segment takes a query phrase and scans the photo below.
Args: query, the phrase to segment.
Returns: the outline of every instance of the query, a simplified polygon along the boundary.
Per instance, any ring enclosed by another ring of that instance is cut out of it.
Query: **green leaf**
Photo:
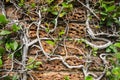
[[[101,7],[105,9],[107,8],[107,5],[103,3],[102,3]]]
[[[116,67],[112,69],[112,74],[116,75],[120,75],[120,68],[118,67]]]
[[[18,76],[16,75],[14,75],[12,79],[13,80],[18,80]]]
[[[120,48],[120,43],[115,43],[114,46]]]
[[[100,12],[101,15],[107,16],[108,14],[105,12]]]
[[[3,63],[1,57],[0,60],[0,67],[2,67]]]
[[[42,62],[36,62],[35,65],[38,66],[42,64]]]
[[[22,3],[17,4],[21,7],[25,5]]]
[[[55,42],[49,40],[45,42],[47,42],[47,43],[51,45],[55,45]]]
[[[60,36],[66,33],[65,32],[63,29],[60,33],[59,31],[59,36]]]
[[[64,76],[64,80],[70,80],[69,76]]]
[[[8,21],[4,15],[0,14],[0,24],[7,24],[8,22]]]
[[[94,51],[97,51],[99,49],[97,48],[93,48]]]
[[[93,80],[93,77],[91,76],[87,76],[86,75],[85,80]]]
[[[4,43],[3,42],[1,39],[0,44],[0,45]]]
[[[24,0],[20,0],[20,3],[24,3]]]
[[[108,48],[107,47],[106,52],[111,52],[111,50],[112,49]]]
[[[13,32],[6,30],[2,30],[0,33],[0,35],[4,36],[5,35],[11,34]]]
[[[9,43],[6,43],[5,46],[6,49],[9,50],[11,49],[11,47]]]
[[[59,14],[59,17],[62,17],[68,13],[65,12],[63,12]]]
[[[65,9],[66,8],[72,9],[73,7],[73,5],[71,4],[69,4],[65,2],[63,2],[62,5]]]
[[[49,9],[44,7],[41,9],[41,12],[45,12],[49,11]]]
[[[31,7],[34,8],[35,8],[36,4],[35,3],[31,3]]]
[[[15,41],[11,43],[10,44],[11,49],[15,51],[18,47],[18,43]]]
[[[67,4],[69,3],[63,2],[62,5],[64,8],[68,8],[69,5]]]
[[[54,15],[58,15],[58,11],[52,11],[51,13]]]
[[[110,52],[117,53],[118,52],[117,48],[113,45],[110,45],[106,50],[106,52]]]
[[[115,5],[113,5],[111,6],[106,9],[108,13],[109,12],[110,12],[114,10],[115,9]]]
[[[106,73],[106,76],[110,76],[111,74],[110,70],[109,72],[108,70]]]
[[[4,48],[0,46],[0,56],[2,56],[2,55],[5,51],[5,49]]]
[[[28,63],[30,63],[34,62],[34,59],[33,58],[29,58]]]
[[[48,32],[51,30],[48,28],[46,28],[45,31]]]
[[[50,4],[55,0],[46,0],[47,3]]]
[[[113,56],[116,56],[114,57],[120,59],[120,53],[117,53]]]
[[[25,67],[28,69],[33,69],[35,67],[33,66],[35,65],[31,64]]]
[[[16,31],[20,30],[20,27],[15,24],[13,24],[12,28],[14,32],[18,32]]]

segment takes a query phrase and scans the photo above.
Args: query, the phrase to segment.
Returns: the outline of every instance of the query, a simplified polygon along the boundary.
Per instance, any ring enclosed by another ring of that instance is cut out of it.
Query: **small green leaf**
[[[24,3],[24,0],[20,0],[20,3]]]
[[[6,49],[9,50],[11,49],[11,47],[9,43],[6,43],[5,46]]]
[[[51,30],[48,28],[46,28],[45,31],[48,32]]]
[[[63,12],[59,14],[59,17],[62,17],[66,15],[68,13],[65,12]]]
[[[69,76],[64,76],[64,80],[70,80]]]
[[[106,73],[106,76],[110,76],[111,74],[110,70],[109,72],[108,70]]]
[[[1,57],[0,60],[0,67],[2,67],[3,63]]]
[[[64,2],[63,1],[62,5],[64,8],[68,8],[68,3]]]
[[[116,56],[114,57],[120,59],[120,53],[117,53],[113,56]]]
[[[7,24],[8,22],[8,21],[4,15],[0,14],[0,24]]]
[[[50,4],[55,0],[46,0],[47,3]]]
[[[34,62],[34,59],[33,58],[29,58],[28,63],[30,63]]]
[[[15,24],[13,24],[12,28],[14,32],[18,32],[16,31],[20,30],[20,27]]]
[[[35,65],[38,66],[42,64],[42,62],[36,62]]]
[[[47,43],[51,45],[55,45],[55,42],[49,40],[45,42],[47,42]]]
[[[62,5],[65,9],[66,8],[72,9],[73,7],[73,5],[71,4],[69,4],[65,2],[63,2]]]
[[[51,13],[54,15],[58,15],[58,11],[52,11]]]
[[[11,49],[15,51],[18,47],[18,43],[15,41],[11,43],[10,44]]]
[[[65,32],[63,29],[60,33],[59,31],[59,36],[60,36],[66,33]]]
[[[120,48],[120,43],[115,43],[114,46]]]
[[[93,80],[93,77],[91,76],[87,76],[86,75],[85,80]]]
[[[24,4],[21,3],[18,4],[21,8]]]
[[[4,48],[0,46],[0,56],[2,56],[2,55],[5,51],[5,49]]]
[[[0,44],[0,45],[4,43],[3,42],[1,39]]]
[[[111,50],[112,49],[108,48],[107,47],[106,52],[111,52]]]
[[[35,65],[31,64],[25,67],[28,69],[33,69],[35,67],[33,66]]]
[[[99,49],[97,48],[93,48],[94,51],[97,51]]]
[[[12,79],[13,80],[18,80],[18,75],[14,75]]]
[[[113,45],[110,45],[106,50],[106,52],[110,52],[117,53],[118,52],[117,48]]]
[[[5,35],[11,34],[13,32],[6,30],[2,30],[0,33],[0,35],[4,36]]]
[[[116,67],[112,69],[112,74],[116,75],[120,75],[120,68],[118,67]]]
[[[101,15],[107,16],[107,13],[105,12],[100,12]]]
[[[31,3],[31,7],[34,8],[35,8],[36,4],[35,3]]]
[[[113,5],[111,6],[106,9],[108,13],[109,12],[110,12],[114,10],[115,9],[115,5]]]

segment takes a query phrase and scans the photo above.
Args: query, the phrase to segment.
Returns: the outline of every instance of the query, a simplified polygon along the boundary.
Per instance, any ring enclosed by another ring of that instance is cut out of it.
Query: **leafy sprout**
[[[86,75],[85,80],[94,80],[92,76],[87,76]]]
[[[106,26],[104,25],[109,26],[110,26],[115,24],[120,25],[120,22],[118,18],[120,15],[120,6],[115,5],[115,0],[108,1],[104,0],[99,0],[100,8],[99,12],[100,14],[100,19],[101,17],[100,23],[102,26]]]
[[[3,28],[3,24],[4,25],[8,23],[8,21],[4,15],[2,14],[0,14],[0,26],[1,24]]]
[[[47,8],[43,8],[43,10],[41,11],[48,12],[54,15],[58,15],[59,12],[62,7],[63,7],[63,9],[59,15],[59,17],[63,17],[64,16],[70,11],[73,9],[73,5],[72,4],[67,2],[67,1],[62,2],[60,5],[56,4],[50,4],[55,0],[47,0],[48,5],[49,3],[49,8],[45,9]]]

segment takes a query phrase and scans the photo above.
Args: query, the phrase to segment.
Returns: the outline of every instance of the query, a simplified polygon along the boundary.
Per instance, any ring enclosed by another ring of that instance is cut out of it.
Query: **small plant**
[[[47,43],[54,46],[55,44],[55,42],[50,40],[47,40],[46,43]]]
[[[35,3],[31,3],[31,7],[34,8],[35,8],[36,4]]]
[[[109,52],[110,52],[114,53],[112,58],[112,62],[113,68],[112,69],[107,71],[106,73],[106,77],[110,80],[120,80],[120,64],[119,66],[120,62],[120,54],[119,50],[120,46],[120,42],[117,42],[112,45],[108,47],[106,51]],[[113,61],[114,59],[114,63]]]
[[[17,4],[21,7],[25,6],[24,5],[24,2],[26,1],[23,0],[19,0],[19,4]]]
[[[98,48],[92,48],[92,52],[93,56],[96,56],[97,54]]]
[[[43,62],[36,61],[32,58],[29,58],[28,63],[29,64],[25,67],[28,69],[37,69],[42,63]]]
[[[17,53],[16,49],[17,50],[19,46],[19,44],[13,37],[9,37],[13,34],[16,33],[17,35],[17,33],[20,29],[20,27],[15,24],[14,23],[11,27],[11,30],[5,29],[5,25],[9,22],[8,21],[4,15],[0,15],[0,38],[1,36],[0,43],[0,66],[1,68],[3,64],[2,59],[3,54],[6,52],[12,53],[16,51]]]
[[[64,76],[64,80],[70,80],[69,76]]]
[[[99,0],[100,10],[99,10],[101,21],[100,19],[100,24],[103,26],[107,26],[116,25],[116,24],[120,25],[120,22],[118,18],[120,15],[120,11],[119,13],[120,9],[120,6],[115,5],[115,0],[108,1],[104,0]]]
[[[61,36],[65,34],[65,31],[63,30],[59,32],[59,36]]]
[[[13,75],[12,78],[12,80],[18,80],[19,76],[17,75]]]
[[[94,80],[92,76],[87,76],[86,75],[85,80]]]
[[[118,42],[115,43],[109,46],[106,50],[106,52],[118,53],[116,52],[118,52],[117,48],[120,48],[120,43]]]
[[[49,0],[45,1],[50,5],[50,7],[46,9],[47,8],[43,8],[43,10],[41,11],[48,12],[54,15],[58,15],[59,12],[62,7],[63,7],[63,9],[59,15],[59,17],[62,17],[66,15],[69,11],[73,9],[73,5],[72,4],[67,2],[67,1],[61,3],[60,5],[56,4],[53,5],[52,2],[54,2],[54,0]]]
[[[8,21],[4,15],[0,14],[0,28],[4,27],[8,22]]]
[[[47,3],[50,4],[55,0],[46,0]]]

